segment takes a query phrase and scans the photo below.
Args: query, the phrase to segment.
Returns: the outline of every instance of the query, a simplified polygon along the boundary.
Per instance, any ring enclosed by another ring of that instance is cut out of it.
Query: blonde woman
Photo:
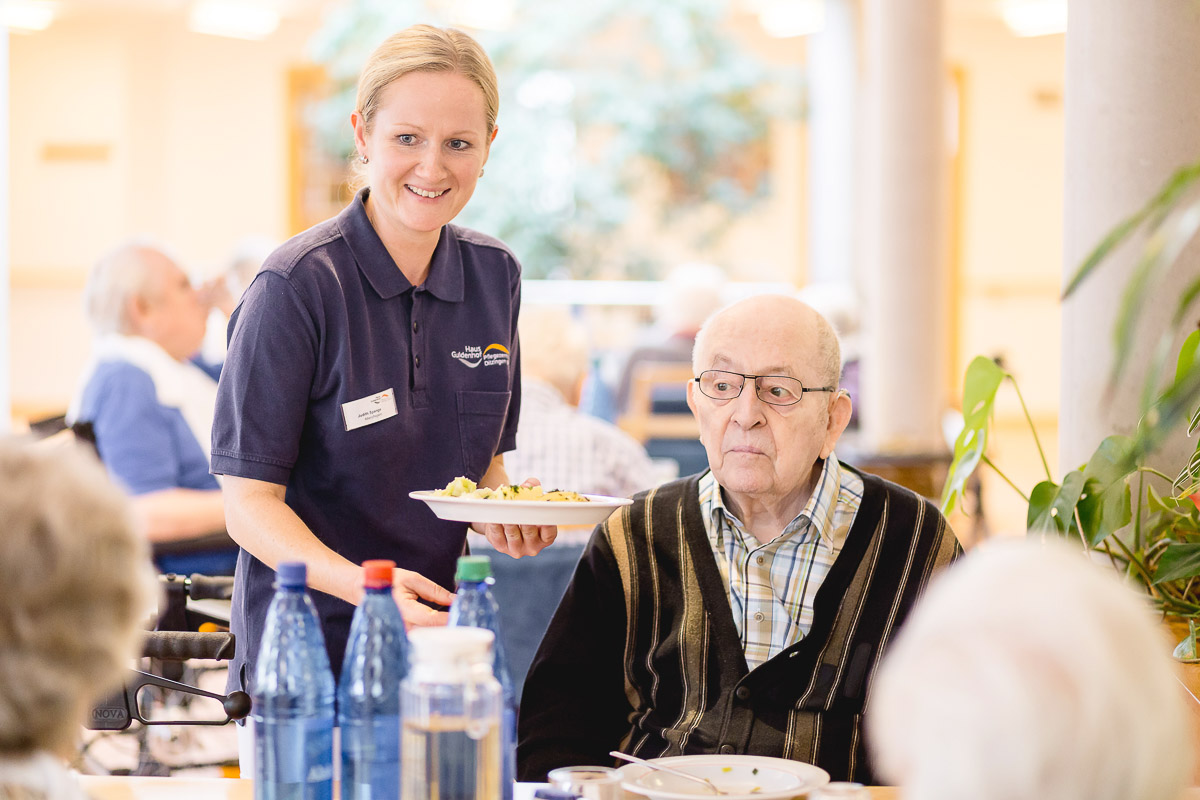
[[[408,492],[441,487],[460,474],[492,488],[509,482],[501,454],[514,448],[520,399],[517,329],[521,271],[517,259],[501,241],[450,223],[472,197],[497,133],[498,94],[495,72],[480,45],[461,31],[415,26],[389,37],[370,57],[361,75],[352,123],[360,192],[341,214],[295,237],[269,256],[231,319],[232,335],[218,394],[212,453],[212,470],[223,475],[228,531],[240,545],[232,623],[240,647],[230,675],[236,688],[248,688],[270,598],[275,567],[282,559],[306,561],[333,671],[339,673],[353,610],[363,593],[360,563],[369,558],[396,561],[395,594],[408,625],[444,625],[456,559],[464,552],[467,524],[439,520]],[[485,532],[496,548],[518,557],[537,553],[555,538],[554,527],[488,526]]]
[[[91,704],[117,687],[140,647],[140,632],[153,611],[154,576],[145,539],[134,530],[130,503],[92,456],[74,449],[37,450],[10,440],[0,441],[0,619],[0,797],[27,800],[73,800],[84,795],[62,763],[72,751]]]

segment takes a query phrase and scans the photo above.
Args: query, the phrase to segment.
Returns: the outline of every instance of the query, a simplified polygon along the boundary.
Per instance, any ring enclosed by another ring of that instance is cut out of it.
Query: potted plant
[[[1200,279],[1194,278],[1175,302],[1172,317],[1152,357],[1142,394],[1140,422],[1132,436],[1112,435],[1102,440],[1088,461],[1055,480],[1014,377],[992,359],[977,356],[965,373],[963,396],[964,426],[957,439],[942,499],[942,513],[952,512],[970,475],[982,463],[995,470],[1027,503],[1027,528],[1034,535],[1057,534],[1079,542],[1082,548],[1105,554],[1117,568],[1146,589],[1164,615],[1196,619],[1200,611],[1200,445],[1182,469],[1166,471],[1155,466],[1156,450],[1172,435],[1194,434],[1200,425],[1200,330],[1192,330],[1175,355],[1173,376],[1166,382],[1174,336],[1184,328],[1196,328],[1191,309],[1200,295]],[[1154,286],[1200,229],[1200,166],[1200,161],[1179,170],[1146,206],[1114,228],[1087,258],[1064,290],[1064,299],[1089,278],[1116,246],[1141,229],[1147,232],[1146,244],[1123,295],[1115,327],[1115,359],[1108,386],[1115,387],[1129,359],[1136,322],[1152,300]],[[987,455],[995,396],[1006,381],[1015,390],[1041,456],[1047,478],[1024,492]],[[1187,657],[1196,658],[1194,634],[1181,644]]]

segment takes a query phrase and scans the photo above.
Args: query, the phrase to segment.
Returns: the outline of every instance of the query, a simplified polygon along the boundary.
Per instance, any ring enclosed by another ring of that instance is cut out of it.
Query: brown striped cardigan
[[[933,573],[961,553],[954,535],[932,503],[897,485],[865,473],[862,503],[842,549],[815,598],[813,623],[808,636],[749,672],[726,594],[705,530],[698,500],[699,475],[688,477],[636,496],[634,502],[595,530],[533,661],[524,686],[519,719],[518,771],[520,780],[543,781],[548,770],[559,766],[614,763],[608,752],[615,749],[647,758],[682,754],[729,753],[781,756],[817,764],[838,780],[874,781],[862,734],[863,713],[878,660]]]

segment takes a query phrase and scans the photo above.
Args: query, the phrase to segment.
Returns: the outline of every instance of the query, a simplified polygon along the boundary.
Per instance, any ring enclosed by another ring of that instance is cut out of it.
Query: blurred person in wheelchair
[[[179,265],[162,247],[146,240],[130,240],[103,256],[93,267],[85,291],[85,309],[95,335],[92,358],[68,417],[70,421],[92,423],[96,447],[111,475],[133,495],[135,514],[152,546],[155,565],[163,572],[233,575],[238,549],[226,532],[221,486],[209,470],[209,449],[217,382],[192,360],[202,346],[210,304]]]
[[[140,632],[153,604],[154,578],[145,541],[136,531],[131,504],[91,455],[78,448],[41,449],[11,440],[0,440],[0,595],[0,773],[0,798],[27,800],[71,800],[86,797],[62,761],[71,754],[91,704],[119,684],[140,648]]]

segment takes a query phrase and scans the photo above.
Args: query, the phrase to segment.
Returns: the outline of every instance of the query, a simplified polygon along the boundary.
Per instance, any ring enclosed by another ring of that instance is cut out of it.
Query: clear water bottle
[[[404,623],[392,593],[395,562],[387,560],[371,560],[363,563],[365,594],[353,617],[338,688],[338,719],[341,735],[341,800],[395,800],[400,784],[400,685],[408,671],[408,646]]]
[[[402,685],[401,785],[400,800],[500,800],[502,779],[500,763],[502,690],[492,671],[492,644],[495,636],[487,630],[448,627],[415,629],[410,633],[411,661],[409,674]]]
[[[491,591],[493,581],[490,558],[486,556],[463,556],[458,559],[456,573],[457,592],[449,612],[449,625],[457,627],[474,627],[492,631],[495,637],[493,651],[494,656],[493,671],[503,690],[502,733],[501,752],[503,781],[502,800],[512,800],[515,766],[517,705],[514,686],[509,672],[500,634],[498,605]]]
[[[283,562],[277,568],[276,594],[270,605],[255,670],[252,695],[255,745],[254,791],[256,800],[331,800],[333,793],[333,736],[335,687],[316,610],[306,591],[306,564],[299,562]]]

